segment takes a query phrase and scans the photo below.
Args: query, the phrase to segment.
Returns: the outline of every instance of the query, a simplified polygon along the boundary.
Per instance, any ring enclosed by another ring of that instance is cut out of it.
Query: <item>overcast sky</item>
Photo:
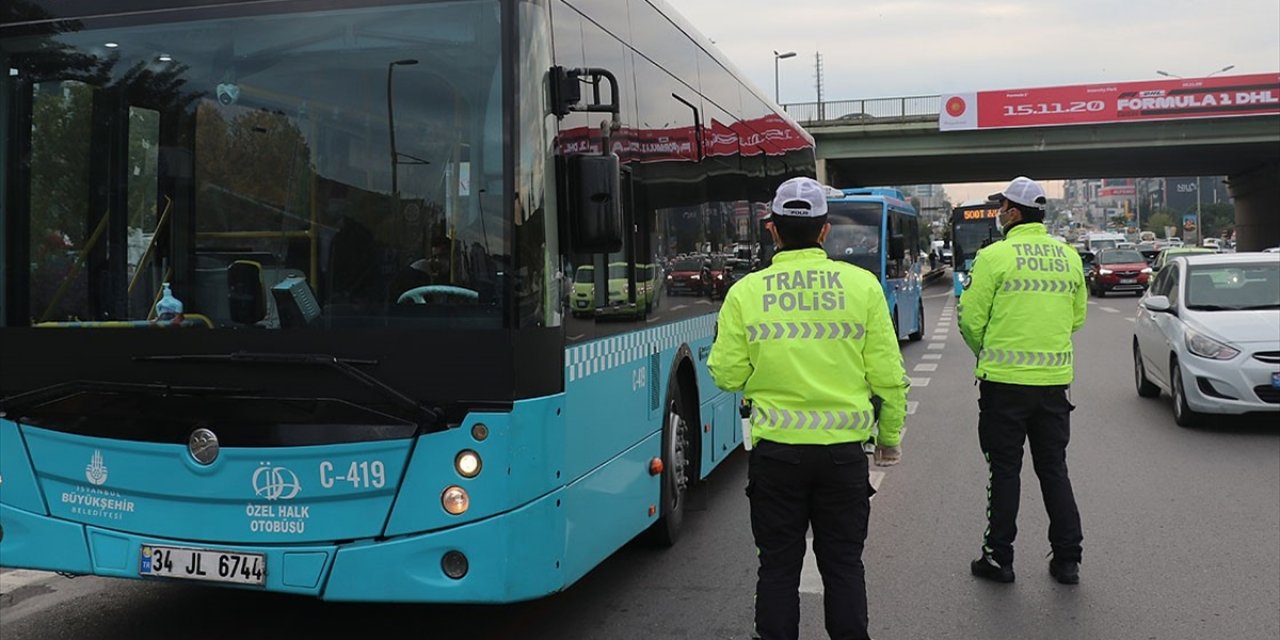
[[[779,62],[781,103],[816,101],[814,53],[823,53],[824,101],[1034,87],[1162,79],[1155,70],[1187,77],[1203,76],[1229,65],[1236,65],[1227,75],[1280,71],[1280,0],[1023,0],[1019,2],[975,0],[667,0],[714,42],[750,80],[771,96],[774,88],[774,52],[796,51],[796,57]],[[965,195],[949,184],[948,193],[955,199],[985,195],[990,191]]]

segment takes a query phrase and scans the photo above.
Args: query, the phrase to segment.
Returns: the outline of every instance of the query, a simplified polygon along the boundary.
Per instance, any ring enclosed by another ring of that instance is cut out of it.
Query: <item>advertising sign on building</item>
[[[1197,199],[1197,181],[1195,177],[1180,177],[1178,178],[1167,178],[1165,182],[1165,204],[1171,210],[1177,213],[1191,212],[1195,210]]]
[[[1102,198],[1113,197],[1131,197],[1136,195],[1136,187],[1132,179],[1104,179],[1098,194]]]
[[[1122,122],[1280,114],[1280,73],[1262,74],[1020,89],[947,94],[941,96],[939,127],[941,131]]]

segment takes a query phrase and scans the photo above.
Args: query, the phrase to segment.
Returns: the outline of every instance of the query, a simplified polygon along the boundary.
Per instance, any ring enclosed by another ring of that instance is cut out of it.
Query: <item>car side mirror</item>
[[[1172,307],[1171,302],[1167,296],[1150,296],[1143,299],[1141,303],[1144,308],[1150,311],[1160,313],[1168,313],[1172,311]]]

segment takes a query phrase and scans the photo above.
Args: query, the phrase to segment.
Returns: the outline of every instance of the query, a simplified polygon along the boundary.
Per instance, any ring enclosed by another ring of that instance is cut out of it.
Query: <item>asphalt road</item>
[[[1207,428],[1189,431],[1173,424],[1169,399],[1143,400],[1134,393],[1129,348],[1136,298],[1092,300],[1089,321],[1077,339],[1074,432],[1068,458],[1085,529],[1085,558],[1079,587],[1060,586],[1046,575],[1046,520],[1029,457],[1025,462],[1016,583],[1002,586],[978,581],[967,573],[982,536],[986,472],[976,439],[977,390],[971,379],[972,359],[946,311],[955,305],[945,282],[927,290],[926,314],[930,329],[925,341],[902,344],[907,368],[914,381],[903,463],[880,475],[866,555],[872,630],[876,638],[1195,639],[1274,639],[1280,636],[1280,422],[1219,421]],[[3,640],[213,638],[369,638],[566,640],[749,639],[755,564],[744,494],[746,457],[738,452],[693,493],[682,542],[670,551],[629,544],[564,593],[529,603],[503,607],[333,604],[308,599],[193,586],[0,572],[0,636]],[[803,638],[822,638],[820,582],[811,566],[802,580]]]

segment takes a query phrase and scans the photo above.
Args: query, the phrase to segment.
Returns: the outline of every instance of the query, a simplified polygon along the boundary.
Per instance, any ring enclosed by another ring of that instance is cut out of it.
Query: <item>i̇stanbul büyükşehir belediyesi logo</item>
[[[946,108],[947,113],[953,117],[957,117],[963,114],[966,110],[967,106],[965,100],[958,96],[953,96],[947,101]]]
[[[104,462],[102,454],[100,450],[95,450],[90,462],[86,467],[85,475],[89,483],[95,486],[101,486],[106,482],[108,475],[108,470]]]

